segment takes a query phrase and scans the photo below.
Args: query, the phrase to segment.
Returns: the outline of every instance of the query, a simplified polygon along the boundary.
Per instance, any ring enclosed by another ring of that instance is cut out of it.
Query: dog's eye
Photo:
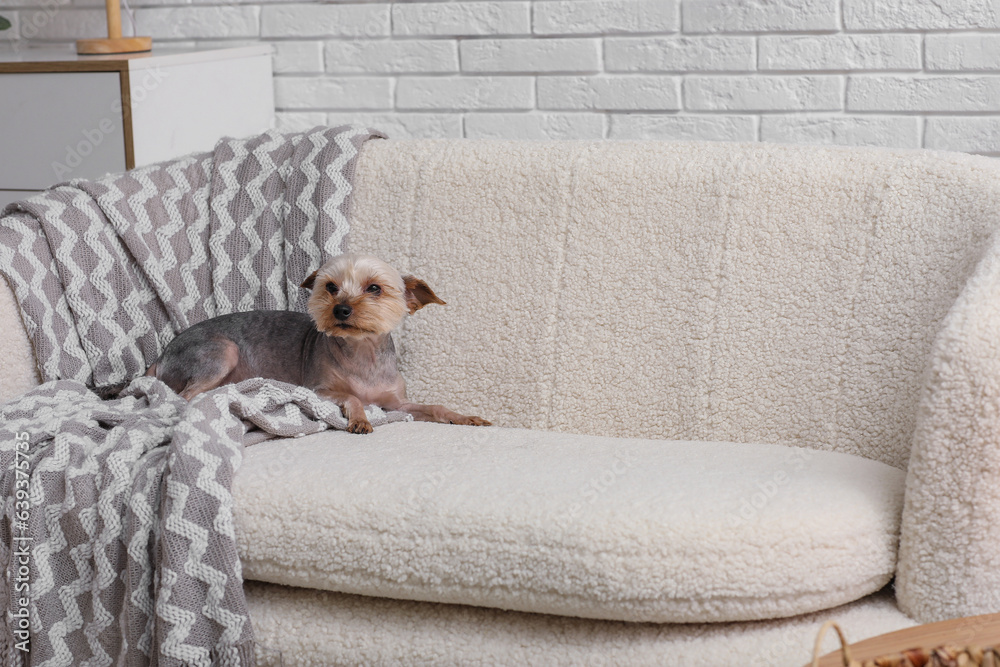
[[[382,290],[378,284],[373,284],[368,287],[366,291],[371,294],[376,295],[380,294]]]
[[[337,285],[331,282],[326,283],[326,288],[329,293],[334,295],[338,293],[339,289]]]

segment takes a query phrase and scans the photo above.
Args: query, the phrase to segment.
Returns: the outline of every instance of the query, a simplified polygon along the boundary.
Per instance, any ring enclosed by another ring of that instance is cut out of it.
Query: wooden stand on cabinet
[[[106,0],[106,7],[108,30],[108,38],[98,39],[82,39],[77,41],[77,53],[83,55],[128,53],[150,51],[152,47],[152,37],[141,36],[127,37],[122,36],[119,0]]]

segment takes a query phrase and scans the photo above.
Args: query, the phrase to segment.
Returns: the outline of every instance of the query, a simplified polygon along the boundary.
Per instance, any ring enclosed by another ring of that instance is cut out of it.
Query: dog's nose
[[[337,304],[333,309],[333,314],[337,320],[343,321],[350,317],[353,311],[350,305],[344,304]]]

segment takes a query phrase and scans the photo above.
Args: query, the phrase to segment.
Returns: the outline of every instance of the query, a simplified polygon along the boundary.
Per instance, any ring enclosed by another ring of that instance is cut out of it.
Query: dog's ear
[[[301,283],[300,287],[308,290],[312,290],[314,286],[316,278],[318,274],[318,270],[312,273]]]
[[[408,275],[403,278],[406,290],[405,295],[406,302],[410,315],[430,303],[445,304],[424,281],[411,275]]]

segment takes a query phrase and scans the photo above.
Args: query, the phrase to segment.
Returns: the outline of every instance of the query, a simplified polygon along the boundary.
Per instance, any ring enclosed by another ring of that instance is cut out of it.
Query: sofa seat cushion
[[[622,439],[517,429],[465,427],[409,422],[386,425],[365,436],[334,432],[270,441],[249,448],[234,484],[235,523],[245,579],[300,587],[410,600],[453,603],[599,619],[660,622],[717,622],[785,617],[835,607],[881,589],[894,574],[905,473],[890,466],[850,455],[774,445]]]

